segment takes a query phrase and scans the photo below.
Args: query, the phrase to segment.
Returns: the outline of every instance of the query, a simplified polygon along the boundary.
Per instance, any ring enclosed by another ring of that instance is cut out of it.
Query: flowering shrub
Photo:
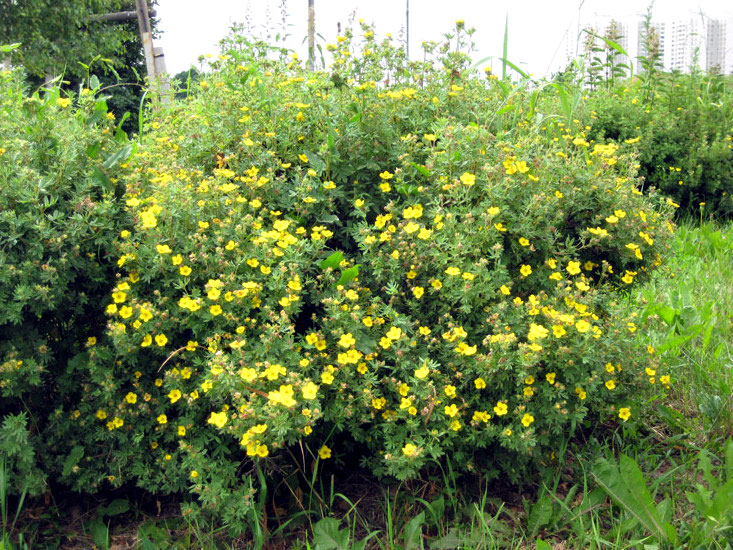
[[[730,191],[729,175],[733,165],[733,129],[731,125],[730,79],[717,75],[673,75],[661,80],[652,98],[644,99],[639,83],[619,87],[613,94],[595,94],[589,99],[588,107],[591,111],[589,135],[596,139],[612,139],[638,148],[640,165],[639,174],[643,178],[643,187],[655,187],[669,197],[682,214],[695,218],[703,211],[728,220],[733,214],[733,198]]]
[[[0,297],[0,412],[9,435],[15,433],[30,415],[36,437],[27,438],[9,453],[21,456],[20,462],[31,462],[33,448],[18,450],[48,436],[55,409],[72,400],[79,391],[75,379],[85,362],[86,340],[102,337],[105,319],[97,305],[109,292],[114,271],[109,255],[123,214],[115,196],[115,184],[107,175],[132,149],[123,134],[115,134],[114,117],[108,114],[104,99],[87,90],[77,101],[77,108],[55,88],[28,95],[23,88],[22,77],[17,71],[2,71],[0,75]],[[41,489],[39,475],[28,481],[34,493]],[[16,435],[4,439],[22,441]],[[43,442],[38,451],[48,451]]]
[[[251,469],[301,442],[321,460],[349,454],[334,434],[347,433],[363,451],[347,458],[360,461],[381,476],[414,477],[431,461],[448,453],[460,469],[483,468],[519,479],[535,462],[548,460],[580,423],[593,418],[627,420],[634,415],[633,394],[650,382],[671,383],[636,342],[634,318],[620,318],[614,299],[659,266],[670,234],[669,205],[636,190],[638,166],[632,148],[587,140],[582,130],[546,120],[536,125],[521,97],[510,115],[517,123],[507,127],[497,82],[463,71],[461,56],[445,56],[413,73],[393,71],[391,82],[375,83],[368,75],[385,74],[365,28],[365,47],[358,52],[350,36],[335,45],[338,76],[303,72],[297,59],[273,61],[237,47],[221,59],[192,96],[155,115],[139,151],[117,175],[125,185],[129,226],[119,234],[115,283],[101,306],[107,317],[106,343],[91,345],[82,401],[65,412],[70,437],[84,447],[66,457],[64,477],[81,489],[131,480],[152,491],[176,491],[190,486],[234,525],[255,502]]]

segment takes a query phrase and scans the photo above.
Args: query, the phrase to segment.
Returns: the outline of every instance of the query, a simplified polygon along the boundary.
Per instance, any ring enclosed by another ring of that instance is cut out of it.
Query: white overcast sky
[[[632,21],[634,17],[643,15],[648,4],[645,0],[410,0],[410,55],[414,58],[420,55],[420,44],[426,40],[437,40],[452,29],[455,21],[461,19],[477,30],[473,38],[476,45],[475,61],[490,56],[498,58],[502,55],[505,17],[508,16],[509,38],[508,59],[536,77],[546,76],[564,66],[565,56],[564,38],[569,37],[574,41],[577,34],[579,13],[584,22],[597,15]],[[290,36],[286,45],[306,57],[307,8],[308,0],[158,0],[157,13],[162,34],[155,45],[163,47],[168,71],[173,75],[198,64],[197,58],[204,53],[217,54],[219,40],[227,34],[232,23],[249,21],[255,32],[263,37],[268,28],[274,33],[283,31],[280,6],[284,3],[287,8],[287,32]],[[404,33],[407,0],[315,0],[316,31],[322,44],[335,42],[338,22],[344,28],[353,17],[375,24],[378,37],[391,32],[396,39]],[[656,0],[654,7],[655,19],[663,20],[696,17],[701,13],[714,18],[733,19],[733,0]],[[495,72],[500,66],[500,62],[494,62]]]

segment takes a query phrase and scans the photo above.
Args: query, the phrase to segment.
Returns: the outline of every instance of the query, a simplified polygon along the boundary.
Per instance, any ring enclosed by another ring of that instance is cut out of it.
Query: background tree
[[[127,112],[132,114],[122,127],[129,133],[136,130],[139,105],[144,89],[145,63],[136,19],[122,22],[91,21],[91,15],[135,10],[135,1],[129,0],[1,0],[0,5],[0,44],[21,43],[21,47],[11,52],[10,63],[25,68],[30,86],[38,86],[51,77],[61,76],[65,82],[64,87],[75,92],[91,74],[96,74],[109,97],[108,105],[119,119]]]

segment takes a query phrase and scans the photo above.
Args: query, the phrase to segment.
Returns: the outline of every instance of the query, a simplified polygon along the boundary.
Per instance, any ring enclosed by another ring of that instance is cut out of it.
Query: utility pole
[[[409,52],[409,0],[406,0],[406,57],[408,61],[410,57]]]
[[[308,69],[312,71],[314,70],[314,59],[315,37],[315,15],[314,0],[308,0]]]
[[[167,72],[162,48],[154,48],[153,43],[152,30],[150,22],[150,15],[155,15],[155,11],[148,11],[147,0],[136,0],[136,10],[113,13],[91,15],[88,20],[99,22],[123,22],[137,18],[146,64],[146,71],[150,82],[159,80],[161,85],[162,101],[167,103],[167,92],[170,88],[168,80],[161,77]]]
[[[146,63],[147,73],[151,80],[157,76],[156,71],[153,47],[152,33],[148,11],[147,0],[136,0],[136,9],[141,39],[143,47]]]

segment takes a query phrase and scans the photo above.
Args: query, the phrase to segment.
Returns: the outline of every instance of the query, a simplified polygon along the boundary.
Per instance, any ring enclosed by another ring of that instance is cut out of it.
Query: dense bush
[[[445,51],[432,61],[410,67],[388,42],[377,44],[367,26],[360,51],[349,34],[332,47],[336,60],[331,73],[305,73],[297,59],[270,59],[236,43],[188,98],[155,113],[138,152],[117,174],[125,188],[129,225],[118,238],[114,286],[99,307],[107,316],[107,333],[90,346],[82,399],[57,417],[73,450],[63,461],[63,478],[81,491],[131,481],[159,493],[191,487],[234,526],[254,505],[253,469],[268,465],[285,466],[290,452],[361,462],[378,475],[415,476],[432,461],[450,453],[455,468],[507,474],[514,482],[554,456],[580,424],[599,419],[621,422],[637,414],[633,396],[644,384],[670,382],[636,340],[634,319],[619,316],[614,299],[659,266],[671,231],[667,202],[638,192],[636,153],[630,145],[587,141],[582,126],[572,128],[534,111],[525,94],[507,95],[508,84],[472,74],[462,54]]]
[[[643,179],[643,188],[655,187],[671,198],[679,207],[678,213],[686,216],[699,217],[701,209],[722,219],[733,218],[733,201],[730,175],[733,168],[733,104],[730,100],[732,84],[730,78],[720,76],[684,75],[664,75],[657,84],[653,95],[645,97],[638,82],[626,86],[611,94],[605,93],[591,94],[587,107],[591,111],[589,137],[600,140],[610,139],[635,143],[639,150],[639,174]]]
[[[32,429],[31,442],[45,439],[51,430],[54,411],[63,407],[79,395],[78,377],[87,363],[85,347],[89,338],[102,336],[104,316],[98,305],[111,289],[114,270],[109,255],[123,215],[115,197],[115,183],[107,174],[132,150],[130,145],[115,141],[115,125],[107,111],[104,99],[85,89],[74,108],[70,98],[61,97],[58,89],[45,90],[41,93],[27,94],[18,71],[0,72],[0,249],[0,388],[2,395],[0,413],[5,419],[0,432],[1,447],[12,457],[19,456],[18,463],[27,474],[33,449],[14,448],[13,441],[22,441],[17,427],[30,418]],[[28,481],[35,491],[41,488],[40,473]],[[38,450],[49,451],[44,442]],[[125,142],[124,133],[117,136]]]

